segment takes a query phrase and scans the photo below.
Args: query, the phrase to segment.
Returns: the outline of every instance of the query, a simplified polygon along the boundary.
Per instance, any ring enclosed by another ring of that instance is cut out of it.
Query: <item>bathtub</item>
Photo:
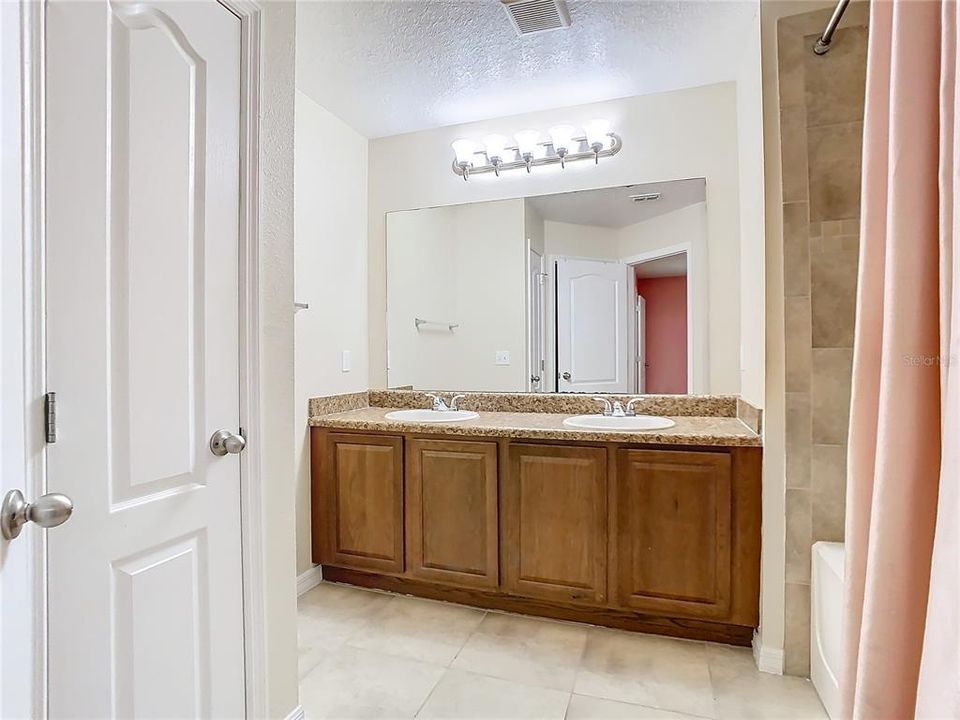
[[[840,720],[840,696],[838,684],[842,652],[841,624],[844,580],[844,544],[832,542],[816,542],[812,548],[811,610],[811,680],[831,720]]]

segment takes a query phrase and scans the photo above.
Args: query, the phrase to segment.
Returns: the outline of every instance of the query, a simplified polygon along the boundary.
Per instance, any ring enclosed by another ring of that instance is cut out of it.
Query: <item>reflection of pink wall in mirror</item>
[[[683,394],[687,392],[687,276],[675,277],[637,278],[637,293],[646,300],[646,361],[648,365],[646,377],[646,393]]]

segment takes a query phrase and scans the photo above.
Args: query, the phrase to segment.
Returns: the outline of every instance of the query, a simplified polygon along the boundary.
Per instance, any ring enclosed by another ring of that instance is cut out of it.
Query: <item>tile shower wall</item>
[[[858,256],[861,153],[867,41],[867,3],[850,5],[843,28],[836,33],[831,51],[825,56],[816,56],[811,49],[830,13],[826,10],[782,18],[778,24],[778,42],[784,242],[784,288],[786,380],[786,520],[785,673],[806,676],[810,666],[810,563],[812,542],[844,540],[845,470]]]

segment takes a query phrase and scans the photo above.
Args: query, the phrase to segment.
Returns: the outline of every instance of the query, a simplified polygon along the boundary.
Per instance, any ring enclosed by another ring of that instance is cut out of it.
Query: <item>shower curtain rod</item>
[[[831,46],[833,35],[846,9],[849,4],[850,0],[839,0],[839,1],[826,26],[823,32],[814,45],[813,50],[817,55],[824,55],[829,51]]]

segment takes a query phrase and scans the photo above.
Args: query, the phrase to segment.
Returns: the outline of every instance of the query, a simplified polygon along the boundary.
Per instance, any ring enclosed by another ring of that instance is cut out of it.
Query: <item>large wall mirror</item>
[[[710,315],[739,312],[739,278],[729,273],[711,273],[710,252],[728,252],[709,237],[706,183],[701,177],[602,189],[393,212],[387,214],[387,346],[388,386],[396,388],[520,392],[667,394],[730,392],[738,389],[739,335],[710,333]]]

